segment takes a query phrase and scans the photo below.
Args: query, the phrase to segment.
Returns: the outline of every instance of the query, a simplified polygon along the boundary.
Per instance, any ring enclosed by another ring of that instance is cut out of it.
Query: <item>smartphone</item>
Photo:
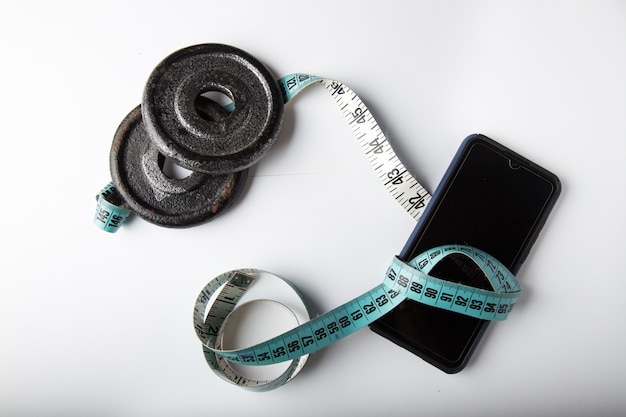
[[[493,140],[478,134],[465,139],[435,192],[431,201],[399,256],[402,261],[409,261],[427,249],[446,244],[459,244],[473,246],[492,255],[514,273],[518,272],[544,224],[560,193],[561,185],[557,176]],[[422,304],[411,300],[405,300],[393,310],[370,326],[372,330],[418,356],[447,373],[457,373],[465,367],[490,322]],[[465,255],[450,255],[439,263],[429,274],[437,277],[485,289],[491,289],[489,282],[479,269]]]

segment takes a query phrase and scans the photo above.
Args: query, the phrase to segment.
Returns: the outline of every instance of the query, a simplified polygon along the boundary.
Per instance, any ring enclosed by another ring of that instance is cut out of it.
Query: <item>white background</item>
[[[626,128],[626,2],[622,1],[241,1],[6,1],[0,7],[0,105],[2,153],[0,320],[0,416],[156,416],[261,415],[284,416],[475,415],[609,416],[626,414],[624,231]],[[296,71],[330,77],[346,83],[369,105],[403,161],[432,192],[462,140],[473,132],[487,134],[559,175],[564,192],[519,275],[525,293],[509,320],[491,326],[469,366],[459,375],[447,375],[365,328],[311,357],[305,369],[288,385],[268,393],[250,393],[222,381],[206,367],[191,321],[194,299],[208,280],[230,268],[263,268],[293,281],[322,313],[374,287],[407,239],[415,223],[378,182],[345,122],[322,87],[311,87],[285,107],[285,125],[272,153],[253,168],[244,196],[216,221],[184,230],[165,229],[135,218],[116,234],[103,233],[92,224],[96,192],[109,181],[108,154],[113,134],[124,116],[139,103],[146,78],[160,60],[181,47],[207,42],[227,43],[246,50],[265,63],[277,77]]]

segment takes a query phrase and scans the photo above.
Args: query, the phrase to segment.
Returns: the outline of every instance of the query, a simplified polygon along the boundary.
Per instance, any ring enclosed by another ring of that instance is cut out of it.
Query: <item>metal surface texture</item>
[[[248,53],[228,45],[216,44],[200,44],[176,51],[158,64],[149,77],[144,90],[142,102],[142,112],[146,130],[162,154],[174,160],[181,166],[190,170],[218,174],[240,171],[249,167],[265,155],[278,137],[283,117],[283,99],[275,79],[264,65]],[[210,92],[216,92],[228,96],[233,102],[234,108],[225,118],[214,120],[204,117],[197,109],[197,99]]]
[[[185,227],[211,220],[221,213],[235,201],[244,187],[248,172],[244,170],[229,174],[213,175],[193,171],[184,178],[172,178],[163,172],[165,157],[154,144],[146,130],[142,118],[141,105],[130,112],[117,129],[110,153],[110,166],[113,182],[129,207],[138,215],[148,221],[162,226],[173,227]],[[208,118],[222,118],[229,115],[220,105],[209,99],[203,97],[198,100],[198,111]]]

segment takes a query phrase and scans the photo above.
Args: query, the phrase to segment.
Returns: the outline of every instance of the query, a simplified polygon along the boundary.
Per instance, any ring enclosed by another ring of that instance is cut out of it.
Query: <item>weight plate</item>
[[[256,162],[266,154],[278,136],[283,119],[283,99],[276,80],[264,65],[246,52],[228,45],[216,44],[201,44],[182,49],[165,58],[151,73],[144,89],[142,109],[146,130],[161,152],[174,160],[180,165],[191,170],[212,173],[225,173],[243,170]],[[227,117],[219,120],[210,120],[200,115],[196,108],[197,99],[208,92],[222,93],[233,101],[234,108]]]
[[[165,158],[153,143],[147,133],[142,120],[141,106],[138,106],[124,119],[118,128],[113,141],[110,156],[110,165],[113,182],[131,209],[142,218],[158,225],[170,227],[183,227],[211,220],[232,204],[242,191],[248,174],[247,170],[221,175],[211,175],[194,171],[183,179],[171,178],[162,171]],[[203,97],[199,102],[203,115],[214,115],[226,112],[216,103]]]

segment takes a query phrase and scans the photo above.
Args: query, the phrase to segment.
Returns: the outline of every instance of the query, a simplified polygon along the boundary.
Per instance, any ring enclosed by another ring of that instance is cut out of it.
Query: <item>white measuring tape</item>
[[[373,116],[358,95],[345,85],[337,81],[298,73],[285,76],[278,81],[287,102],[309,85],[319,82],[324,86],[331,95],[350,126],[357,140],[381,181],[388,191],[409,214],[416,220],[420,218],[431,197],[424,187],[409,173],[395,153],[386,137]]]
[[[226,329],[238,303],[248,290],[264,280],[279,280],[299,294],[290,283],[264,271],[253,269],[243,269],[226,272],[208,283],[197,298],[193,317],[196,334],[202,343],[206,361],[216,374],[227,381],[243,388],[259,391],[275,389],[289,381],[302,369],[308,355],[370,324],[390,311],[402,301],[408,299],[485,320],[504,320],[515,304],[520,292],[520,287],[513,274],[497,260],[479,249],[456,245],[447,245],[428,250],[407,264],[394,257],[382,283],[360,296],[314,319],[310,319],[310,311],[303,301],[296,309],[278,302],[273,303],[290,310],[298,326],[278,336],[246,348],[233,350],[223,348]],[[403,208],[415,219],[419,219],[431,198],[429,194],[401,163],[381,129],[361,99],[350,89],[338,81],[297,73],[278,79],[286,103],[309,85],[319,83],[325,87],[337,104],[382,183]],[[463,254],[479,266],[491,284],[493,291],[480,289],[432,277],[427,274],[439,261],[452,254]],[[259,380],[243,375],[240,367],[270,365],[286,361],[293,361],[279,376],[270,380]]]

